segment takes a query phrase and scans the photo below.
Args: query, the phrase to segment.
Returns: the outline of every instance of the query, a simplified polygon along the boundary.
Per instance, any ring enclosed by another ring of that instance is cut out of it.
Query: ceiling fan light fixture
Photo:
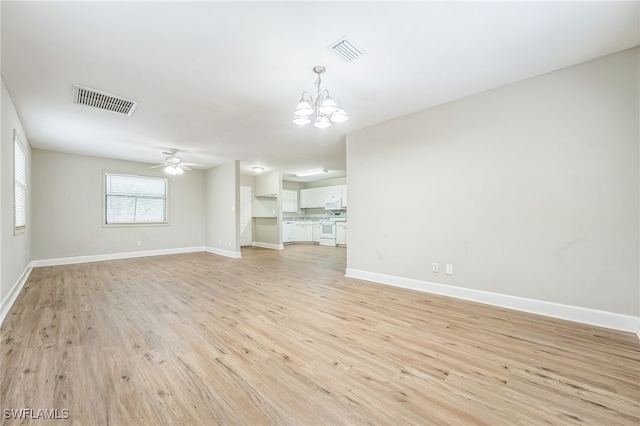
[[[164,168],[164,172],[170,175],[174,176],[183,174],[184,172],[181,168],[176,165],[170,165]]]

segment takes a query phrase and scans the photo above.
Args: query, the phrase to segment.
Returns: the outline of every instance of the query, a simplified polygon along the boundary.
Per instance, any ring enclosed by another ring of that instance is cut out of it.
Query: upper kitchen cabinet
[[[282,190],[282,213],[298,213],[298,191],[294,190]]]
[[[256,176],[256,180],[255,193],[256,197],[277,197],[279,193],[281,184],[281,177],[279,172],[273,172],[262,175]]]
[[[332,198],[338,199],[342,199],[342,205],[346,206],[345,202],[346,194],[346,185],[336,185],[324,187],[310,188],[300,190],[300,208],[324,208],[326,201]]]
[[[345,183],[344,185],[340,185],[341,189],[342,205],[343,209],[347,207],[347,186]]]
[[[325,202],[330,197],[328,194],[327,187],[319,187],[317,188],[312,188],[304,189],[300,190],[300,208],[324,208]]]

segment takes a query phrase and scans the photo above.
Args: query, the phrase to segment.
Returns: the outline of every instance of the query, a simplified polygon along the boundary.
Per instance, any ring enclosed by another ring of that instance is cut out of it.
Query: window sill
[[[151,223],[108,223],[110,224],[104,223],[102,225],[103,228],[119,228],[142,227],[162,227],[169,226],[169,222],[153,222]]]

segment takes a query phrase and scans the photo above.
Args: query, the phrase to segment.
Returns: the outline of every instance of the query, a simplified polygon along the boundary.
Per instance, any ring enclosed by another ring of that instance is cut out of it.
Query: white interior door
[[[240,186],[240,207],[241,211],[240,216],[240,222],[241,246],[252,246],[252,212],[251,208],[252,204],[252,188],[248,186]]]

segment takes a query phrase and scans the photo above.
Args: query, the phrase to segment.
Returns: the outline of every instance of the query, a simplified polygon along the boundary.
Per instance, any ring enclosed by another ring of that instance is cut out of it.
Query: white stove
[[[336,221],[332,219],[328,219],[319,221],[320,229],[319,244],[325,246],[336,246]]]
[[[319,244],[326,246],[337,246],[336,241],[336,222],[346,222],[346,212],[341,211],[339,212],[333,212],[327,219],[323,219],[319,221],[320,225],[320,233]]]

